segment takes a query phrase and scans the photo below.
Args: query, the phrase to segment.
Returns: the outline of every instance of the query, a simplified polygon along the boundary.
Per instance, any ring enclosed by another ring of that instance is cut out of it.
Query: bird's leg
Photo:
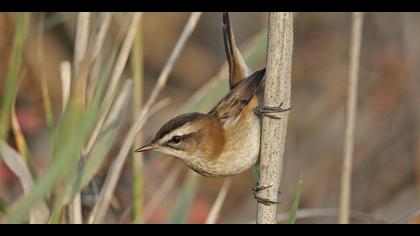
[[[252,189],[253,195],[257,202],[267,205],[280,204],[280,202],[272,201],[268,199],[258,196],[258,192],[266,189],[272,187],[272,185],[266,186],[260,186],[259,183],[259,161],[254,165],[253,170],[253,174],[255,179],[256,184]],[[280,192],[277,193],[280,195]]]
[[[283,102],[281,102],[279,106],[275,107],[263,106],[262,107],[258,106],[253,109],[254,113],[258,116],[265,116],[274,119],[281,119],[281,118],[274,115],[268,114],[271,113],[278,113],[285,112],[291,110],[291,107],[287,108],[286,109],[282,108]]]
[[[260,172],[259,167],[259,159],[258,162],[254,165],[253,170],[253,174],[255,179],[256,185],[252,189],[254,197],[258,202],[267,205],[280,204],[280,202],[274,201],[258,196],[258,192],[266,189],[272,187],[272,185],[266,186],[260,186],[259,183]],[[291,110],[291,107],[287,108],[286,109],[282,108],[283,102],[281,102],[279,106],[275,107],[262,106],[258,106],[253,109],[253,111],[258,117],[265,116],[274,119],[281,119],[281,117],[278,117],[274,115],[268,114],[271,113],[279,113]],[[278,196],[282,193],[278,192]]]

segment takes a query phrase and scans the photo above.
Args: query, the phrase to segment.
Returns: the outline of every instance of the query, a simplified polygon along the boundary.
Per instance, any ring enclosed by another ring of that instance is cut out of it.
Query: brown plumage
[[[260,140],[260,120],[252,111],[258,104],[258,99],[255,95],[265,75],[265,69],[251,73],[236,45],[231,26],[228,13],[223,13],[223,31],[226,55],[229,66],[229,82],[231,90],[208,114],[194,113],[187,113],[174,118],[167,122],[157,133],[152,142],[136,150],[138,152],[154,150],[174,156],[179,159],[196,172],[205,176],[228,176],[240,173],[252,167],[258,160]]]

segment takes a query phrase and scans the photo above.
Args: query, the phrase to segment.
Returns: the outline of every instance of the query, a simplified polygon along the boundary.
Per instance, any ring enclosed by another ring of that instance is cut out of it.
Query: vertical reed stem
[[[278,106],[283,102],[284,109],[290,107],[291,87],[291,73],[293,45],[293,13],[269,13],[268,43],[267,54],[267,67],[265,83],[264,100],[264,106],[274,107]],[[274,119],[267,117],[263,117],[262,128],[260,160],[260,186],[272,186],[263,190],[258,193],[260,197],[276,202],[283,169],[283,158],[285,146],[285,142],[289,112],[284,112],[279,114],[282,119]],[[258,202],[257,209],[257,224],[276,224],[276,205],[265,205]]]
[[[348,95],[346,111],[346,122],[344,142],[343,159],[341,182],[339,214],[338,222],[341,224],[348,224],[350,219],[351,193],[351,180],[353,156],[354,140],[354,134],[357,111],[357,101],[359,73],[360,55],[363,20],[363,13],[352,13],[352,30],[350,52],[349,78],[348,91]]]

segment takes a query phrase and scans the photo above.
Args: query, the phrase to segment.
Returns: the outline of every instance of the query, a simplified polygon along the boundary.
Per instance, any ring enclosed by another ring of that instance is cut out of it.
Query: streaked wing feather
[[[263,78],[265,73],[265,69],[262,69],[247,77],[241,81],[208,113],[214,116],[219,119],[222,123],[226,124],[230,124],[237,119],[244,108],[249,102],[252,98],[256,92]]]

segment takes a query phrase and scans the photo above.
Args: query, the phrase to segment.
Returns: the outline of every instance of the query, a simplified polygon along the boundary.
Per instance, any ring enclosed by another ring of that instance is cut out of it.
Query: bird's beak
[[[141,147],[134,151],[137,152],[143,152],[152,150],[157,149],[157,145],[153,144],[154,143],[151,143],[147,144]]]

